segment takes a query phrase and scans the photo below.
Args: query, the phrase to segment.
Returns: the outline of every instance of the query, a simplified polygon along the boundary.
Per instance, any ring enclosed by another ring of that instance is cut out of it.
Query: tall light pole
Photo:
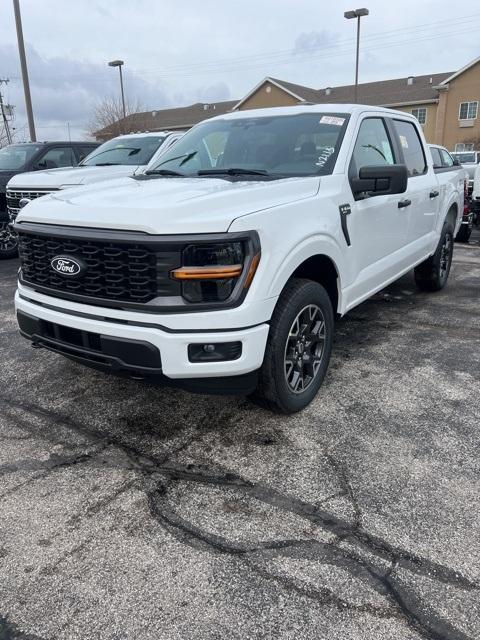
[[[347,19],[357,19],[357,31],[356,54],[356,62],[355,81],[354,98],[354,102],[357,103],[358,101],[358,86],[359,64],[359,58],[360,36],[360,17],[369,15],[369,10],[365,8],[361,8],[354,10],[345,12],[343,16]]]
[[[24,90],[26,109],[31,141],[36,142],[36,136],[31,99],[28,74],[25,51],[19,0],[13,0],[17,37],[22,76]]]
[[[123,82],[122,69],[123,64],[124,66],[124,61],[120,60],[115,60],[108,62],[108,65],[112,67],[119,67],[121,93],[123,112],[123,116],[125,119],[126,115],[125,101],[124,92]]]

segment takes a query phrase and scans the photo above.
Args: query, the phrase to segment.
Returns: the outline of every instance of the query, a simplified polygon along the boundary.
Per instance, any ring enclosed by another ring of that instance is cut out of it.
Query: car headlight
[[[186,246],[182,253],[182,266],[171,271],[171,277],[182,283],[182,296],[187,303],[213,303],[239,299],[245,295],[252,281],[260,259],[260,247],[257,234],[251,234],[246,238],[233,241],[191,243]]]

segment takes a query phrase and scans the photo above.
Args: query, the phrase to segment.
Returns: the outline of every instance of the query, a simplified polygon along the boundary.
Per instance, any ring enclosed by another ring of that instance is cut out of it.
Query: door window
[[[438,168],[442,167],[443,163],[442,158],[440,154],[440,150],[436,147],[432,147],[430,148],[433,161],[434,168]]]
[[[448,167],[452,167],[454,164],[453,158],[451,156],[446,150],[441,149],[440,152],[442,158],[442,162],[443,166]]]
[[[386,165],[391,165],[395,164],[395,159],[392,147],[383,119],[379,118],[367,118],[361,123],[352,157],[352,167],[353,171],[357,176],[360,169],[365,166]]]
[[[90,153],[96,149],[96,146],[78,146],[77,149],[77,153],[79,157],[79,162],[83,161]]]
[[[409,176],[412,177],[424,174],[427,169],[426,161],[421,141],[417,130],[414,123],[400,120],[394,120],[394,126],[398,136],[399,141],[407,168]]]
[[[69,147],[52,147],[42,155],[37,164],[40,169],[46,169],[75,166],[77,162],[72,149]]]

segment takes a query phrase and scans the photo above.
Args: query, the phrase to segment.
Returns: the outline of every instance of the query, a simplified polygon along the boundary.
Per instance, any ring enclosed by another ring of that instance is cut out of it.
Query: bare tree
[[[3,122],[0,122],[0,148],[1,148],[9,144],[6,130],[5,129]]]
[[[140,122],[132,118],[133,114],[137,114],[143,110],[138,101],[134,102],[125,101],[126,118],[123,117],[123,109],[121,100],[113,97],[108,97],[94,107],[92,116],[87,126],[88,133],[94,137],[97,132],[103,129],[107,129],[101,139],[109,139],[119,135],[140,129]]]

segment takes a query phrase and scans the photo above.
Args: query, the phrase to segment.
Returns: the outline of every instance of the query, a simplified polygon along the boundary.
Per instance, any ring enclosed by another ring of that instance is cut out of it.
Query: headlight
[[[251,283],[260,259],[260,249],[257,234],[246,239],[230,242],[218,242],[195,244],[190,244],[183,249],[182,256],[182,266],[171,271],[171,278],[182,282],[182,297],[189,303],[207,303],[224,302],[230,299],[243,297]]]

